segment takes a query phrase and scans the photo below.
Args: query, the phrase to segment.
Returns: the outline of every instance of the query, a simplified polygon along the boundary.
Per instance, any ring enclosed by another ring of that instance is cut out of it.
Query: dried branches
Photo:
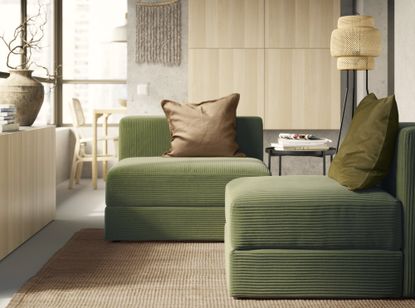
[[[40,66],[32,61],[32,50],[39,50],[42,48],[40,44],[45,34],[45,27],[47,23],[47,16],[45,11],[45,7],[39,0],[36,14],[27,18],[15,29],[12,40],[7,41],[4,35],[0,35],[0,39],[5,45],[9,51],[6,63],[10,69],[29,69],[33,65]],[[21,56],[21,63],[15,66],[11,64],[11,60],[13,56]],[[50,75],[47,69],[48,77]]]

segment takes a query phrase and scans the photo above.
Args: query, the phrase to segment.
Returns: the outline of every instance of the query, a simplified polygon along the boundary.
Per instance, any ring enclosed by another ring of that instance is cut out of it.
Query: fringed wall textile
[[[181,5],[180,0],[174,0],[166,2],[137,2],[136,11],[137,20],[136,23],[137,27],[136,32],[136,63],[160,63],[166,65],[180,65],[181,61]]]

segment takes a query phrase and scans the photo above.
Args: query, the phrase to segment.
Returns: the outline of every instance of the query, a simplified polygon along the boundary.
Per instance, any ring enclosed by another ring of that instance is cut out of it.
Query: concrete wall
[[[379,99],[388,95],[388,19],[388,0],[357,0],[356,5],[356,10],[359,15],[369,15],[374,18],[376,27],[381,33],[381,55],[375,59],[375,69],[370,71],[369,72],[369,92],[374,93]],[[365,77],[365,72],[361,71],[357,73],[357,102],[359,102],[366,96]]]
[[[405,122],[415,122],[415,0],[396,0],[395,3],[395,88],[396,98],[398,105],[400,117],[400,121]]]
[[[128,114],[153,115],[159,115],[163,114],[160,104],[162,99],[167,98],[181,102],[187,100],[187,52],[188,48],[187,44],[188,30],[187,13],[188,5],[187,0],[181,0],[182,12],[182,62],[180,66],[169,66],[154,64],[137,64],[135,61],[136,37],[136,0],[128,0],[128,95]],[[141,96],[137,95],[137,84],[149,84],[149,96]],[[143,2],[158,2],[155,0],[147,0]]]

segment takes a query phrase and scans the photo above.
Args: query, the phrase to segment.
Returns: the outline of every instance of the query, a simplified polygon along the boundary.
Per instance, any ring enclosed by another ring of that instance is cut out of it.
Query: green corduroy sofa
[[[168,158],[160,156],[169,149],[171,137],[166,118],[162,117],[131,116],[121,119],[119,131],[119,161],[111,169],[107,178],[106,190],[105,235],[107,240],[196,240],[223,241],[225,220],[224,207],[225,186],[231,180],[239,177],[268,176],[269,172],[263,162],[263,127],[261,117],[237,117],[237,141],[241,150],[247,157],[230,157]]]
[[[415,124],[401,124],[393,167],[387,179],[377,188],[352,192],[326,176],[298,176],[241,178],[231,181],[226,187],[226,229],[225,233],[226,269],[228,288],[231,295],[240,298],[392,298],[415,297]]]

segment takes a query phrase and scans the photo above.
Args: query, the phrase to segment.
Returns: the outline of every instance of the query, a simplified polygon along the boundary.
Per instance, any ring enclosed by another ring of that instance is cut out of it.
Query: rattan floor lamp
[[[337,149],[339,148],[346,110],[348,101],[350,81],[350,71],[353,75],[353,81],[356,81],[356,71],[363,70],[366,72],[366,91],[369,95],[368,82],[368,70],[374,69],[374,58],[380,55],[380,32],[374,27],[374,19],[370,16],[351,15],[338,18],[338,27],[331,33],[330,51],[332,56],[337,58],[337,70],[346,71],[346,86],[341,117],[341,122],[337,145]],[[356,106],[356,87],[352,83],[352,107],[351,112],[353,117]]]

